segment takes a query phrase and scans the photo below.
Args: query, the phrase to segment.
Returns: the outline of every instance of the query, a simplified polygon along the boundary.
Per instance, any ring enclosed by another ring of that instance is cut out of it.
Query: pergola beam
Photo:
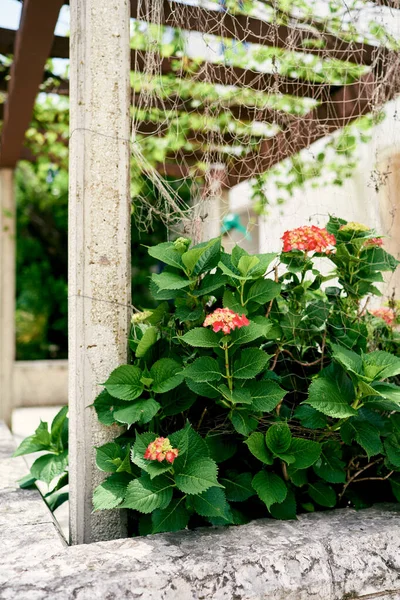
[[[194,31],[244,42],[319,55],[365,65],[372,65],[379,47],[358,42],[349,42],[330,34],[314,31],[310,28],[301,28],[282,25],[278,26],[256,17],[230,13],[222,10],[212,10],[169,0],[164,0],[161,12],[161,24],[189,31]],[[152,23],[159,23],[158,12],[151,10],[146,11],[147,4],[141,2],[139,11],[138,0],[131,0],[131,17]],[[308,46],[311,41],[316,43],[315,47]],[[322,48],[320,43],[321,39],[324,43]]]
[[[328,97],[331,86],[325,83],[315,83],[303,79],[288,77],[274,73],[270,73],[207,61],[202,61],[174,56],[164,57],[156,53],[138,50],[131,50],[131,69],[136,72],[147,73],[149,64],[158,64],[158,74],[166,76],[174,73],[177,77],[188,78],[196,82],[216,84],[228,86],[244,87],[255,91],[297,96],[303,96],[323,100]],[[55,36],[49,54],[49,58],[69,58],[69,38]],[[5,36],[8,45],[9,32],[0,29],[0,52],[3,45],[2,36],[3,31],[7,32]]]
[[[376,88],[376,81],[373,73],[369,73],[358,82],[342,88],[332,96],[330,101],[309,112],[306,116],[293,123],[288,129],[261,143],[258,151],[250,153],[243,158],[234,160],[229,167],[227,178],[229,188],[268,170],[276,164],[306,148],[319,139],[347,125],[372,109]],[[394,89],[390,92],[394,96]]]
[[[63,0],[25,0],[23,4],[20,24],[16,37],[13,51],[14,57],[8,87],[8,93],[4,111],[4,120],[0,144],[0,168],[14,168],[20,156],[24,138],[31,119],[35,100],[38,90],[43,78],[44,67],[49,55],[54,36],[54,32]]]

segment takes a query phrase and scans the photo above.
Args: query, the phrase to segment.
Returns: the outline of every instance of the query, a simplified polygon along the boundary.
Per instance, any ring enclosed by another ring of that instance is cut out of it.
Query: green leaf
[[[254,269],[259,264],[260,260],[254,255],[249,255],[245,256],[242,256],[239,260],[237,267],[243,277],[247,277]]]
[[[289,465],[287,469],[288,474],[292,483],[297,487],[301,487],[308,483],[307,473],[307,469],[296,469],[296,465]]]
[[[184,267],[182,262],[181,255],[174,247],[174,242],[165,242],[148,248],[149,255],[164,263],[176,268],[181,269]]]
[[[35,460],[30,469],[31,475],[37,479],[48,484],[57,476],[63,473],[68,464],[68,451],[66,450],[59,454],[46,454]]]
[[[210,433],[206,436],[205,441],[209,449],[210,455],[213,460],[217,463],[220,463],[225,461],[232,457],[236,453],[237,445],[232,435],[226,433],[216,434]]]
[[[192,406],[196,399],[195,395],[190,393],[186,385],[182,385],[172,391],[157,397],[159,402],[160,402],[164,415],[171,416],[181,413],[187,410]]]
[[[247,445],[251,453],[259,460],[264,463],[269,465],[273,464],[273,457],[266,445],[265,439],[265,435],[260,432],[255,432],[250,435],[250,437],[243,442]]]
[[[246,500],[255,494],[252,484],[252,473],[249,472],[239,473],[235,471],[228,471],[225,477],[220,479],[221,484],[224,486],[226,498],[230,501],[237,502],[241,502]]]
[[[178,448],[179,454],[177,458],[174,462],[174,469],[175,473],[178,473],[185,469],[188,462],[194,461],[200,458],[209,458],[209,449],[205,440],[191,427],[190,423],[187,423],[184,428],[176,432],[172,433],[169,437],[172,446]]]
[[[68,412],[68,406],[64,406],[56,415],[53,420],[51,426],[51,441],[56,444],[60,442],[63,430],[63,429],[67,424],[68,420],[67,416]]]
[[[35,482],[37,481],[35,476],[34,478],[30,473],[20,478],[17,482],[21,489],[28,489],[34,486]]]
[[[131,459],[134,464],[148,473],[151,479],[160,475],[171,469],[172,465],[166,461],[160,462],[144,459],[144,455],[147,448],[150,443],[154,442],[157,437],[157,434],[150,432],[146,432],[141,434],[136,434],[136,439],[131,452]]]
[[[190,280],[172,272],[163,271],[163,272],[159,274],[155,273],[152,274],[152,280],[158,287],[162,291],[167,290],[171,290],[173,291],[182,289],[190,285]]]
[[[49,445],[43,443],[39,441],[35,435],[33,435],[24,439],[20,444],[17,449],[13,454],[13,457],[15,457],[27,454],[49,449]],[[49,440],[50,442],[50,435]]]
[[[224,275],[218,272],[214,273],[208,274],[202,279],[200,286],[198,289],[191,291],[192,295],[197,297],[211,294],[213,292],[224,286],[228,283],[228,278]]]
[[[208,398],[214,399],[220,397],[220,393],[218,389],[211,383],[204,382],[204,383],[195,382],[195,381],[191,379],[187,379],[186,382],[187,387],[193,392],[199,396],[202,396]]]
[[[297,508],[295,496],[292,490],[289,489],[287,492],[287,496],[283,502],[279,503],[272,504],[269,510],[271,514],[275,519],[284,520],[292,520],[296,519],[296,510]]]
[[[104,425],[110,426],[116,422],[113,413],[113,411],[126,406],[126,401],[116,399],[109,394],[107,390],[103,390],[97,397],[94,402],[94,408],[95,408],[98,420]]]
[[[157,393],[165,393],[175,388],[183,382],[182,366],[177,362],[170,358],[162,358],[153,364],[150,370],[150,377],[153,379],[152,390]]]
[[[368,354],[363,355],[364,372],[367,377],[372,380],[382,380],[400,374],[400,358],[397,357],[390,353],[382,351],[375,351]]]
[[[117,473],[119,474],[114,474],[109,477],[94,490],[93,495],[93,504],[94,510],[112,509],[120,505],[125,496],[127,487],[132,478],[127,473]]]
[[[345,370],[357,375],[362,373],[363,364],[362,357],[350,350],[342,346],[336,344],[332,344],[332,350],[333,358],[341,364]]]
[[[24,439],[13,454],[13,457],[15,457],[43,450],[49,450],[51,447],[51,438],[50,434],[48,430],[48,424],[41,421],[38,427],[35,432],[35,434]]]
[[[283,423],[278,423],[280,424],[275,424],[269,427],[266,434],[266,444],[270,451],[277,456],[281,456],[286,453],[289,449],[292,442],[292,438],[291,434],[290,429],[287,424]]]
[[[267,331],[267,327],[254,322],[250,321],[250,325],[237,328],[230,333],[231,342],[238,345],[247,344],[252,342],[261,337],[265,337]]]
[[[247,412],[243,410],[233,410],[229,413],[229,417],[236,431],[240,434],[246,436],[250,434],[258,426],[258,421]]]
[[[389,480],[393,494],[398,502],[400,502],[400,474],[396,474],[389,478]]]
[[[152,480],[146,473],[140,477],[130,482],[127,488],[124,500],[120,508],[126,508],[133,509],[146,514],[153,512],[156,508],[166,509],[172,499],[174,483],[172,479],[163,475]]]
[[[212,358],[207,356],[203,356],[198,358],[191,364],[184,369],[183,373],[185,378],[193,379],[196,382],[202,383],[203,382],[217,381],[221,379],[222,375],[218,362]]]
[[[400,434],[392,434],[386,438],[384,442],[384,446],[386,453],[387,457],[391,464],[395,467],[400,468]]]
[[[320,443],[300,438],[293,438],[288,450],[289,454],[294,456],[295,460],[292,466],[296,469],[305,469],[313,465],[320,457],[322,451],[322,447]]]
[[[121,446],[115,442],[111,442],[96,448],[96,464],[99,469],[106,472],[116,472],[119,466],[122,462],[125,456],[124,452]]]
[[[175,299],[183,295],[180,290],[173,290],[161,289],[153,282],[155,281],[150,281],[149,290],[153,299],[159,301],[163,301],[168,300]],[[151,318],[146,320],[150,323]]]
[[[399,263],[393,256],[389,254],[382,248],[368,248],[362,251],[362,259],[363,263],[367,265],[372,269],[376,271],[394,271]]]
[[[287,488],[283,480],[275,474],[264,471],[259,471],[254,477],[252,481],[252,485],[260,499],[264,502],[269,510],[272,504],[276,503],[280,503],[285,500],[287,493]]]
[[[339,443],[335,442],[330,442],[323,444],[321,456],[313,466],[313,469],[318,476],[331,483],[344,483],[346,479],[345,464],[341,459],[341,447]]]
[[[258,254],[254,255],[259,259],[259,263],[252,269],[251,274],[254,277],[260,277],[266,274],[267,269],[272,261],[277,257],[277,253],[266,253],[262,254]]]
[[[341,435],[347,438],[346,443],[351,444],[351,439],[355,439],[360,446],[365,450],[369,458],[372,456],[379,454],[384,450],[380,438],[380,432],[375,426],[368,422],[352,418],[345,422],[341,428]]]
[[[332,508],[336,505],[336,494],[333,488],[322,481],[318,481],[312,484],[309,484],[308,488],[308,492],[311,498],[318,504],[325,507]]]
[[[135,354],[137,358],[141,358],[145,356],[152,346],[156,343],[158,331],[156,327],[148,327],[145,331],[141,339],[138,344],[136,349]]]
[[[57,491],[53,491],[45,495],[44,498],[51,512],[54,512],[55,510],[69,499],[69,493],[64,491],[65,492]]]
[[[286,391],[280,388],[278,384],[272,381],[263,380],[261,381],[255,381],[249,383],[246,389],[250,392],[253,402],[253,409],[258,412],[272,412],[283,398],[286,394]]]
[[[104,386],[110,395],[121,400],[134,400],[142,394],[143,390],[143,383],[141,382],[142,372],[138,367],[129,365],[122,365],[124,366],[117,367],[111,374],[105,383]]]
[[[354,387],[348,376],[344,375],[332,376],[322,375],[313,380],[309,388],[309,396],[306,403],[323,413],[329,416],[337,418],[343,418],[352,416],[358,413],[350,404],[354,401],[355,397]]]
[[[270,358],[268,354],[261,350],[256,348],[249,348],[242,351],[239,359],[235,361],[233,373],[234,377],[238,379],[251,379],[260,373],[266,366]]]
[[[221,393],[225,399],[229,400],[233,404],[248,404],[248,405],[252,404],[252,400],[249,389],[245,389],[237,388],[231,391],[225,384],[221,384],[218,388]]]
[[[131,475],[132,475],[132,465],[130,459],[131,449],[130,442],[124,450],[125,456],[123,460],[119,465],[116,472],[119,473],[127,473]]]
[[[211,458],[200,458],[188,462],[180,473],[175,476],[176,487],[183,492],[189,494],[199,494],[211,487],[216,486],[221,487],[217,480],[217,465]]]
[[[220,254],[221,242],[220,238],[215,238],[203,245],[199,245],[189,250],[182,255],[182,261],[190,274],[198,275],[214,268],[218,265]]]
[[[242,304],[238,293],[233,291],[229,289],[225,289],[223,296],[223,307],[231,310],[241,315],[243,314],[247,315],[248,311]]]
[[[281,288],[281,284],[280,284],[268,279],[259,279],[251,286],[248,292],[246,302],[255,302],[259,304],[264,304],[270,301],[275,298],[280,294]]]
[[[326,416],[309,405],[302,405],[297,407],[294,413],[294,417],[300,420],[302,426],[311,429],[321,429],[327,426],[327,420]]]
[[[216,487],[212,487],[199,495],[194,496],[193,501],[193,507],[198,514],[205,517],[224,517],[229,509],[229,505],[227,502],[224,491],[220,488]]]
[[[201,303],[197,304],[192,298],[177,298],[175,301],[175,308],[176,306],[175,316],[179,319],[181,323],[192,321],[197,321],[201,318],[204,318],[204,309]]]
[[[201,327],[196,328],[192,329],[180,338],[182,340],[188,344],[195,347],[208,348],[219,348],[219,339],[218,335],[211,330]]]
[[[239,280],[241,281],[245,279],[242,275],[240,275],[236,268],[234,271],[232,267],[234,266],[232,265],[228,266],[224,261],[223,255],[222,254],[222,259],[218,264],[218,266],[222,272],[230,278]]]
[[[187,526],[189,519],[189,514],[184,505],[184,498],[172,500],[168,507],[164,509],[157,509],[152,514],[152,534],[171,531],[177,531],[183,529]]]
[[[396,406],[400,406],[400,386],[393,384],[381,382],[372,384],[371,389],[372,387],[372,394],[376,394],[381,396],[387,400],[394,403]]]
[[[130,425],[138,422],[142,424],[148,423],[157,413],[162,406],[152,398],[143,400],[139,400],[129,404],[125,407],[119,409],[114,412],[114,417],[116,421]]]

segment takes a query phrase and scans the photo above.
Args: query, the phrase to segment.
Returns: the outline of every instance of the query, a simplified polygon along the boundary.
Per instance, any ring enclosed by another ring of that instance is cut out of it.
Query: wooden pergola
[[[13,57],[9,75],[0,79],[0,90],[5,92],[5,102],[1,110],[0,177],[0,415],[8,421],[12,405],[12,365],[14,360],[15,256],[15,200],[13,186],[13,172],[19,160],[28,156],[24,141],[39,90],[70,96],[69,290],[70,513],[72,543],[81,543],[122,536],[125,528],[123,511],[110,511],[91,515],[91,494],[101,477],[94,464],[94,447],[112,440],[118,431],[98,424],[90,406],[98,393],[98,384],[105,380],[112,369],[127,360],[127,335],[130,317],[130,196],[129,179],[131,123],[129,110],[139,97],[130,88],[130,70],[144,72],[149,58],[145,51],[130,50],[130,17],[143,20],[143,10],[137,0],[71,0],[71,38],[55,36],[54,31],[64,0],[24,0],[18,32],[0,29],[0,53]],[[255,144],[243,157],[228,151],[237,144],[237,136],[220,132],[227,151],[218,150],[218,159],[225,167],[225,186],[229,188],[258,174],[372,110],[379,82],[379,100],[381,104],[398,93],[398,80],[381,85],[394,52],[376,45],[343,39],[306,21],[276,26],[260,18],[168,0],[161,0],[161,24],[192,32],[199,32],[232,40],[284,49],[336,59],[367,67],[360,80],[344,85],[323,85],[313,81],[219,63],[182,61],[182,57],[151,55],[161,74],[261,91],[271,87],[278,94],[306,97],[318,101],[310,113],[300,117],[265,106],[223,102],[217,106],[244,126],[257,122],[280,125],[278,132],[272,137],[259,133]],[[187,137],[199,145],[195,150],[173,157],[157,167],[161,173],[186,178],[188,168],[213,157],[213,149],[207,146],[211,138],[203,131],[191,131]],[[207,102],[193,103],[191,98],[155,98],[151,106],[165,110],[170,106],[181,112],[208,113]],[[61,80],[57,86],[48,85],[45,68],[48,58],[70,58],[70,81]],[[137,122],[136,133],[163,136],[164,130],[150,121]],[[399,9],[400,0],[373,0],[376,5]],[[146,20],[156,22],[153,11],[146,11]]]

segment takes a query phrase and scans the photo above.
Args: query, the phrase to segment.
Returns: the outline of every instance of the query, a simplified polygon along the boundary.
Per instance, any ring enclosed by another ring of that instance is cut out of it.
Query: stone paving
[[[280,522],[271,520],[256,521],[246,526],[181,532],[68,547],[51,515],[36,490],[19,490],[14,481],[27,472],[23,458],[9,459],[15,443],[6,427],[0,428],[0,600],[296,600],[349,600],[353,598],[388,600],[400,600],[400,520],[397,506],[388,505],[357,512],[349,508],[304,516],[295,521]]]

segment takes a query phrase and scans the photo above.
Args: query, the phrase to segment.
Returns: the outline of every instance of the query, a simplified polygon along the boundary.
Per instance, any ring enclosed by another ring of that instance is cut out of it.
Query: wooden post
[[[92,514],[92,491],[105,478],[95,465],[95,448],[112,440],[118,433],[118,429],[102,426],[98,421],[91,405],[101,389],[98,385],[105,381],[111,371],[127,360],[127,334],[130,314],[131,288],[130,261],[130,182],[129,173],[130,151],[129,145],[130,127],[129,113],[130,105],[130,19],[129,0],[71,0],[70,79],[70,179],[69,202],[69,395],[70,417],[70,537],[73,544],[86,543],[125,536],[125,516],[123,511],[105,511]]]
[[[11,426],[11,417],[13,406],[13,368],[15,357],[15,273],[16,269],[15,242],[15,196],[13,170],[2,168],[0,172],[0,420],[4,420],[8,426]]]

